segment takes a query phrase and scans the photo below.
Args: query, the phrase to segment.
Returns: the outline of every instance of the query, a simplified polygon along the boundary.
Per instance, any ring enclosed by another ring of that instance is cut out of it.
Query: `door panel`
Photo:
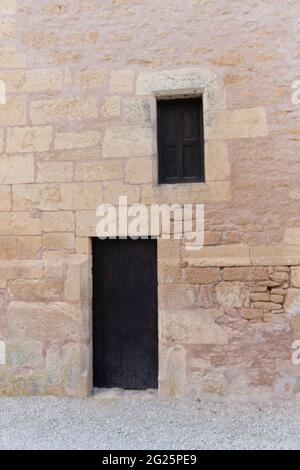
[[[158,336],[157,313],[157,249],[156,240],[146,239],[133,240],[129,239],[103,240],[93,239],[93,304],[94,314],[93,329],[94,351],[94,387],[120,387],[126,389],[136,389],[157,388],[158,380]]]

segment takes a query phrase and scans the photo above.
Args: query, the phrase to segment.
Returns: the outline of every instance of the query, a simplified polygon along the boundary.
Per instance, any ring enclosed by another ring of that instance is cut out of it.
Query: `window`
[[[203,109],[202,98],[195,98],[191,99],[181,99],[159,100],[157,104],[158,108],[158,151],[159,183],[164,184],[198,182],[204,182],[204,149],[203,126]]]

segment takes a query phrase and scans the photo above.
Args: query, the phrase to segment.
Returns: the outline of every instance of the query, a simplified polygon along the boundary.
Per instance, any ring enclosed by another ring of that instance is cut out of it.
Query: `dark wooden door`
[[[129,239],[102,240],[93,239],[93,319],[94,387],[118,387],[129,389],[136,389],[157,388],[158,382],[158,333],[157,310],[157,247],[156,240],[146,239],[133,240]]]

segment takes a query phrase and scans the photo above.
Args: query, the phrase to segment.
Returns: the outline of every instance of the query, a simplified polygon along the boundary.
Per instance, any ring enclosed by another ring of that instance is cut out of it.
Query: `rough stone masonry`
[[[300,189],[299,126],[300,107],[291,102],[291,83],[299,78],[299,4],[298,0],[273,1],[145,0],[0,0],[0,80],[6,85],[6,104],[0,104],[0,340],[6,344],[7,365],[0,365],[0,395],[44,394],[86,396],[91,392],[91,237],[95,236],[96,208],[101,202],[116,203],[120,194],[127,194],[129,203],[205,203],[205,247],[197,252],[187,251],[182,240],[158,241],[159,294],[159,396],[248,400],[300,400],[300,367],[292,363],[292,342],[300,338]],[[189,95],[202,94],[204,102],[206,182],[201,184],[157,185],[156,97],[167,95]]]

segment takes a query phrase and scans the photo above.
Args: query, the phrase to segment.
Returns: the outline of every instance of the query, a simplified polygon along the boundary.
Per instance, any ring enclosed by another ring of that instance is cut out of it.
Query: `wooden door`
[[[158,382],[158,330],[157,307],[157,240],[145,239],[132,240],[128,239],[103,240],[93,239],[93,319],[94,387],[136,389],[157,388]]]

